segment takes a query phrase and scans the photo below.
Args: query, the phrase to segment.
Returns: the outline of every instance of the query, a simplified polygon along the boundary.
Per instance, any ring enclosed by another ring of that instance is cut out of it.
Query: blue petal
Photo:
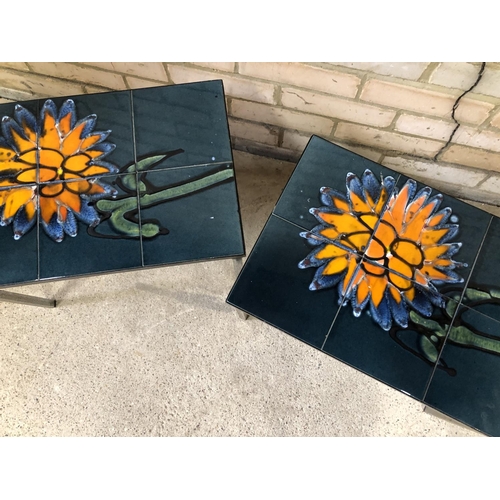
[[[77,235],[77,231],[78,229],[77,225],[77,221],[72,211],[68,210],[67,212],[66,219],[62,224],[63,229],[65,233],[69,236],[73,237]]]
[[[448,229],[447,233],[443,235],[439,241],[437,243],[441,244],[446,242],[454,238],[458,233],[459,229],[459,225],[457,224],[441,224],[428,229],[433,230]]]
[[[1,126],[2,131],[5,138],[10,147],[14,149],[16,153],[20,153],[16,145],[12,134],[12,130],[15,130],[17,134],[26,139],[27,139],[22,129],[14,119],[5,115],[2,119]]]
[[[368,294],[366,298],[361,302],[359,303],[357,299],[357,290],[359,285],[355,286],[351,292],[347,294],[350,296],[352,308],[353,308],[353,313],[355,317],[359,317],[361,314],[363,310],[368,303],[370,299],[370,294]]]
[[[385,295],[386,295],[390,310],[395,321],[398,325],[404,328],[408,327],[408,312],[406,304],[403,296],[401,293],[401,299],[399,303],[396,301],[388,289],[386,289]]]
[[[370,300],[370,310],[372,318],[377,323],[386,331],[390,330],[392,323],[391,311],[385,294],[378,307],[374,305],[372,300]]]
[[[81,123],[85,123],[85,125],[80,135],[81,138],[87,137],[91,133],[95,126],[97,118],[97,114],[92,114],[83,119],[79,121],[75,124],[75,127],[78,127]]]
[[[388,176],[384,178],[383,179],[383,184],[386,189],[388,194],[388,198],[390,198],[395,188],[396,181],[395,180],[392,176]]]
[[[374,174],[368,169],[366,169],[362,176],[362,183],[364,188],[369,194],[372,199],[376,202],[379,197],[381,192],[381,188],[380,183]]]
[[[48,224],[42,219],[42,225],[47,235],[55,241],[60,243],[64,237],[64,233],[62,225],[58,221],[57,214],[53,214],[53,215]]]
[[[361,181],[356,174],[349,172],[346,177],[346,184],[349,195],[351,191],[363,200],[365,199],[364,197],[363,186]]]
[[[31,229],[35,225],[37,218],[35,214],[30,221],[27,216],[25,207],[21,207],[17,212],[14,218],[13,223],[14,239],[19,239]]]
[[[345,270],[333,275],[323,275],[322,273],[326,266],[326,264],[318,269],[315,274],[314,278],[309,287],[309,290],[316,290],[333,287],[340,281],[345,274]]]
[[[412,308],[423,316],[428,317],[432,316],[433,306],[428,296],[421,291],[415,287],[415,297],[411,302],[407,300],[407,301]]]
[[[45,117],[47,114],[54,118],[55,121],[57,121],[57,115],[58,117],[57,108],[53,101],[49,99],[49,100],[45,101],[40,114],[41,120],[40,124],[39,125],[40,129],[38,133],[43,134],[43,130],[41,130],[42,125],[43,126],[45,119]]]
[[[35,116],[29,111],[20,105],[15,106],[14,116],[16,120],[21,126],[25,125],[32,131],[36,133],[37,129],[37,124]]]
[[[307,239],[308,243],[315,246],[318,245],[325,243],[325,238],[324,238],[320,235],[318,235],[314,234],[314,228],[313,230],[299,233],[300,236],[306,239]]]
[[[74,214],[77,219],[91,226],[95,226],[100,222],[100,218],[96,210],[86,202],[82,202],[80,212],[75,212]]]
[[[102,142],[103,143],[98,143],[94,145],[91,149],[94,151],[101,151],[102,154],[98,157],[99,159],[103,158],[113,151],[116,147],[116,145],[112,143]],[[117,167],[115,171],[118,171]]]
[[[331,207],[335,207],[334,200],[336,198],[342,201],[347,202],[346,196],[338,191],[329,187],[320,187],[320,197],[322,202],[327,206]],[[343,211],[339,210],[339,214]]]
[[[101,187],[105,190],[103,193],[98,193],[91,195],[81,194],[81,199],[88,201],[96,201],[105,198],[115,198],[118,193],[118,191],[110,185],[102,183],[96,181],[95,183]]]
[[[452,209],[449,207],[447,207],[443,209],[435,213],[437,214],[434,215],[442,215],[443,217],[441,221],[441,224],[445,224],[448,220],[452,212]]]
[[[69,114],[71,115],[70,122],[70,128],[73,129],[76,122],[76,109],[74,101],[71,99],[67,99],[62,105],[59,113],[58,120],[59,121],[61,121],[65,116]]]

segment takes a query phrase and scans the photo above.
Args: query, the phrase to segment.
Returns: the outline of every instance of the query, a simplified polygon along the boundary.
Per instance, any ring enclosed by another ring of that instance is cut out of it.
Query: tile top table
[[[229,295],[227,302],[439,411],[486,434],[499,436],[500,430],[500,219],[451,197],[437,192],[389,169],[313,135]]]
[[[244,248],[222,82],[218,80],[198,83],[50,99],[0,105],[0,225],[0,285],[9,285],[112,271],[224,257],[243,256]]]

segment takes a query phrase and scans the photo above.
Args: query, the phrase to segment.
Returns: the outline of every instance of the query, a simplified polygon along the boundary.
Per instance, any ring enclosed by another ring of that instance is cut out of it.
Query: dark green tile
[[[332,188],[346,195],[346,177],[349,172],[353,173],[360,177],[366,169],[370,169],[379,181],[381,176],[392,176],[397,180],[399,174],[389,169],[318,137],[312,136],[307,146],[285,188],[273,212],[277,215],[306,229],[310,229],[318,224],[317,219],[308,211],[312,208],[316,208],[323,205],[320,198],[320,187],[327,187]]]
[[[321,347],[339,307],[337,287],[314,291],[309,291],[309,285],[313,278],[316,270],[312,268],[298,269],[298,263],[309,253],[310,248],[306,241],[299,236],[300,228],[272,215],[267,223],[247,260],[243,269],[227,299],[227,302],[317,348]]]
[[[424,400],[426,404],[480,431],[493,436],[500,436],[500,387],[497,376],[500,372],[500,323],[468,307],[462,306],[451,330],[441,355],[441,364],[444,368],[437,370],[433,376]]]
[[[500,218],[494,217],[487,233],[482,247],[478,255],[477,261],[470,278],[464,299],[464,304],[474,308],[496,320],[500,321]]]
[[[222,257],[244,255],[244,250],[236,188],[232,163],[220,166],[189,167],[146,172],[139,176],[142,182],[140,215],[142,224],[144,265],[168,264]]]
[[[135,182],[136,174],[101,177],[97,183],[107,187],[108,194],[101,199],[85,202],[86,194],[82,195],[82,213],[86,213],[87,223],[77,219],[76,226],[76,235],[63,234],[60,242],[53,240],[56,235],[49,236],[42,223],[40,225],[40,279],[64,277],[132,268],[141,266],[141,252],[136,187]],[[79,182],[67,182],[60,186],[67,190],[77,191],[76,186]],[[94,227],[87,222],[98,216],[101,222]],[[111,190],[116,190],[116,198],[111,197]],[[44,207],[41,202],[41,217],[44,213]],[[120,214],[120,207],[123,207],[123,214]],[[58,185],[52,184],[46,187],[53,187]]]
[[[155,169],[225,162],[232,162],[232,158],[227,121],[222,80],[141,89],[132,91],[137,152],[138,159],[155,154],[178,151],[179,153],[161,162]]]

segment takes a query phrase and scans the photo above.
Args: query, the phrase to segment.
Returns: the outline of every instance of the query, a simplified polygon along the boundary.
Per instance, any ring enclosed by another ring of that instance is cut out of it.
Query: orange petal
[[[407,223],[404,229],[401,233],[401,235],[408,239],[417,240],[421,232],[424,228],[426,224],[426,220],[428,219],[435,207],[435,203],[430,203],[425,206],[419,210],[419,212],[415,215],[411,221]]]
[[[335,214],[322,212],[318,212],[319,217],[327,223],[333,226],[341,233],[349,233],[362,231],[366,231],[367,228],[355,217],[349,213],[341,214]]]
[[[9,219],[15,215],[19,209],[23,206],[33,197],[34,193],[32,189],[25,189],[21,188],[19,189],[13,189],[8,197],[4,206],[4,210],[2,218],[5,220]]]
[[[346,250],[340,248],[334,245],[328,244],[321,250],[317,253],[315,257],[318,259],[325,259],[337,257],[343,255],[345,255],[346,251]]]
[[[80,148],[83,152],[84,151],[92,146],[98,142],[101,137],[101,134],[94,134],[96,135],[91,135],[85,138],[82,142]],[[99,153],[102,154],[102,152]]]
[[[389,272],[389,279],[391,283],[399,289],[402,290],[407,290],[411,285],[411,281],[404,278],[391,272]]]
[[[391,250],[408,263],[412,265],[420,265],[423,260],[423,254],[419,246],[412,242],[400,240],[398,240],[392,245]]]
[[[393,223],[395,230],[399,233],[402,228],[405,209],[407,205],[409,198],[410,191],[409,187],[406,183],[403,188],[395,198],[392,205],[390,211],[393,219]]]
[[[381,244],[387,249],[389,249],[396,238],[397,234],[393,226],[385,221],[383,219],[378,226],[374,233],[374,238],[380,241]]]
[[[36,145],[36,142],[33,143],[33,142],[24,138],[13,129],[10,131],[12,132],[12,136],[16,145],[20,153],[33,149]]]
[[[382,264],[379,265],[365,261],[362,264],[362,268],[368,273],[372,275],[379,276],[385,275],[384,274],[388,271],[382,265]]]
[[[364,233],[358,233],[352,234],[347,236],[347,241],[358,250],[364,250],[370,239],[371,235],[368,231]]]
[[[89,177],[97,175],[109,173],[109,169],[105,167],[96,165],[88,167],[86,171],[85,169],[84,176]]]
[[[389,290],[391,294],[391,295],[398,305],[401,302],[402,298],[401,293],[397,287],[391,285],[390,287],[389,285]]]
[[[55,180],[59,179],[56,171],[52,169],[41,167],[39,170],[39,182],[47,182]]]
[[[415,296],[415,288],[413,287],[404,292],[405,297],[411,302],[414,300]]]
[[[349,260],[348,269],[343,281],[343,288],[342,292],[344,295],[347,293],[348,289],[351,285],[351,278],[352,278],[357,267],[357,263],[355,259],[351,257]]]
[[[49,223],[52,217],[57,211],[57,204],[54,198],[48,198],[41,196],[39,201],[41,214],[43,220],[47,223]]]
[[[76,172],[80,173],[87,168],[88,164],[90,160],[87,155],[79,154],[72,156],[67,159],[65,165],[64,169],[76,173]]]
[[[384,258],[386,254],[386,250],[384,246],[376,239],[372,239],[369,244],[365,254],[368,259],[375,260],[379,260]]]
[[[44,149],[40,149],[40,156],[39,161],[41,166],[48,167],[59,168],[64,160],[63,156],[57,151],[50,150]]]
[[[72,130],[65,138],[63,142],[61,150],[64,155],[67,156],[73,155],[74,153],[78,152],[82,141],[81,134],[87,122],[83,121]]]
[[[383,187],[380,194],[379,199],[375,208],[375,213],[380,214],[386,203],[388,198],[388,194],[387,189]]]
[[[398,258],[396,257],[389,258],[388,267],[391,271],[394,271],[404,276],[405,278],[410,279],[413,277],[413,269],[407,264]]]
[[[328,228],[320,230],[320,234],[326,238],[334,240],[339,237],[339,232],[334,228]]]
[[[447,281],[450,279],[446,274],[432,266],[428,265],[424,265],[421,269],[420,272],[426,276],[430,279],[435,280],[442,280]]]
[[[16,176],[17,181],[21,183],[28,183],[37,182],[37,174],[36,169],[34,166],[33,168],[29,168],[25,170]]]
[[[72,113],[67,113],[59,122],[59,129],[62,136],[65,136],[70,132],[71,128],[71,119]]]
[[[37,165],[37,154],[36,150],[32,150],[25,153],[24,153],[19,156],[19,160],[30,165],[35,166]]]
[[[424,229],[421,234],[420,238],[420,242],[422,246],[428,246],[439,243],[440,239],[448,233],[449,229],[444,228],[442,229]]]
[[[424,256],[426,261],[433,261],[438,258],[445,254],[450,248],[452,246],[449,244],[442,244],[444,245],[440,245],[425,247],[423,249]]]
[[[68,211],[66,207],[64,206],[59,206],[58,209],[58,219],[63,222],[67,220],[66,219]]]
[[[364,213],[369,212],[371,212],[371,207],[360,197],[355,193],[351,191],[349,195],[353,209],[356,212]]]
[[[367,275],[367,278],[371,293],[371,299],[374,305],[378,307],[383,298],[386,287],[388,283],[386,276],[379,277],[375,276]]]
[[[81,206],[81,201],[79,195],[75,194],[65,189],[56,199],[58,204],[62,204],[66,206],[77,213],[80,212]]]
[[[334,197],[333,198],[334,206],[341,210],[345,212],[349,212],[350,210],[349,203],[341,199]]]
[[[6,147],[0,147],[0,162],[9,161],[13,158],[14,158],[16,153],[10,148]]]
[[[348,263],[347,258],[344,254],[344,256],[340,256],[335,258],[328,263],[323,271],[322,275],[331,275],[336,274],[346,269]]]
[[[55,121],[53,117],[48,113],[46,113],[44,119],[42,130],[42,133],[39,139],[39,147],[42,149],[49,149],[60,150],[60,139],[59,134],[57,130]]]
[[[370,214],[364,214],[366,215],[362,215],[359,217],[369,228],[374,229],[376,225],[380,218],[376,215]]]
[[[357,288],[356,294],[356,298],[359,305],[360,304],[365,301],[370,291],[367,279],[363,279],[359,284]]]

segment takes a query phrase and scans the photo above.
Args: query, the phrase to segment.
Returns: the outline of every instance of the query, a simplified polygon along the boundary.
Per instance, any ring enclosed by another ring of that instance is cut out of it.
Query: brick
[[[20,101],[29,100],[33,98],[33,93],[27,91],[17,90],[0,86],[0,97],[4,99],[15,101]],[[0,84],[1,86],[2,76],[0,72]]]
[[[252,121],[264,123],[290,129],[302,131],[308,133],[326,136],[330,134],[333,127],[333,122],[331,119],[271,106],[233,99],[231,105],[232,116]]]
[[[500,195],[500,176],[496,175],[492,175],[484,182],[479,186],[478,185],[478,189],[485,192],[492,193],[496,194],[497,196]],[[498,203],[499,198],[497,198],[496,201]]]
[[[225,93],[230,96],[269,104],[275,104],[275,85],[256,81],[251,81],[241,77],[224,75],[219,73],[215,73],[212,71],[169,64],[168,68],[171,79],[175,83],[183,83],[219,79],[223,79]]]
[[[491,130],[477,130],[470,127],[460,126],[457,131],[452,142],[476,148],[498,152],[500,152],[500,133]]]
[[[338,124],[335,134],[335,138],[347,141],[381,150],[397,151],[424,157],[431,158],[440,150],[444,143],[428,139],[418,138],[388,131],[384,131],[360,125],[342,122]]]
[[[458,96],[454,97],[446,94],[408,86],[373,79],[366,83],[361,94],[361,99],[367,101],[400,109],[442,117],[450,120],[453,106]],[[488,117],[489,112],[494,108],[492,104],[463,97],[455,114],[458,121],[479,125]]]
[[[284,161],[296,163],[302,154],[297,151],[288,150],[288,149],[269,145],[251,141],[237,137],[233,137],[231,141],[233,149],[242,151],[261,156],[267,156],[276,159],[284,160]]]
[[[237,137],[257,142],[274,146],[278,146],[278,138],[279,132],[278,128],[232,118],[228,118],[230,133],[231,137]]]
[[[455,128],[456,124],[440,120],[424,117],[406,114],[402,114],[398,119],[395,126],[395,130],[401,132],[428,138],[447,141]]]
[[[86,86],[82,84],[57,79],[46,76],[42,76],[33,74],[29,74],[29,80],[26,73],[18,72],[11,70],[4,70],[0,72],[0,89],[11,89],[14,91],[23,91],[24,99],[30,99],[34,97],[50,97],[80,94],[84,94]],[[3,92],[2,92],[2,97],[11,98]]]
[[[382,153],[369,148],[348,145],[338,141],[334,141],[335,143],[348,150],[376,162],[380,162],[383,155]]]
[[[264,79],[320,91],[332,94],[348,97],[355,97],[361,80],[357,76],[321,68],[301,63],[263,63],[247,62],[239,64],[239,73],[245,75]]]
[[[395,111],[383,109],[378,107],[353,101],[350,101],[297,89],[284,88],[282,91],[282,104],[286,107],[297,110],[353,122],[382,127],[389,126],[396,114]]]
[[[462,90],[467,90],[476,82],[480,69],[480,64],[462,63],[455,63],[444,62],[438,66],[431,76],[430,81],[432,83],[450,88],[454,88]],[[500,98],[500,70],[491,67],[487,63],[482,77],[480,81],[472,91],[472,93],[482,94]]]
[[[347,62],[334,62],[329,64],[331,64],[375,73],[390,76],[402,78],[410,80],[418,80],[429,63],[427,62]]]
[[[18,70],[23,71],[29,71],[29,68],[27,64],[23,62],[1,62],[0,65],[0,69],[2,68],[6,68]]]
[[[307,134],[301,133],[294,131],[289,130],[285,130],[283,136],[283,141],[282,145],[284,148],[296,151],[303,151],[305,148],[311,137],[311,134]]]
[[[460,145],[452,145],[440,156],[440,160],[460,164],[483,169],[493,171],[500,172],[500,154]]]
[[[34,72],[45,75],[48,75],[74,81],[83,82],[118,90],[125,89],[125,83],[122,76],[97,69],[89,67],[80,67],[70,63],[58,62],[29,62]]]
[[[229,72],[234,72],[235,64],[234,62],[194,62],[195,65],[204,67],[217,70]]]
[[[0,97],[0,104],[7,103],[15,102],[14,100],[10,99],[8,99]]]
[[[125,79],[131,89],[136,89],[149,87],[162,86],[167,84],[164,82],[154,81],[128,76],[126,76]]]
[[[439,188],[449,184],[453,184],[459,187],[464,186],[473,187],[486,178],[488,173],[448,165],[444,165],[436,162],[426,162],[398,157],[385,157],[383,164],[384,165],[410,177],[420,181],[427,182]]]
[[[490,123],[491,125],[495,127],[500,128],[500,111],[496,113],[496,114],[492,119]]]
[[[112,71],[123,73],[130,75],[148,79],[157,80],[164,82],[168,82],[168,78],[165,70],[161,62],[90,62],[84,64],[91,66]]]

